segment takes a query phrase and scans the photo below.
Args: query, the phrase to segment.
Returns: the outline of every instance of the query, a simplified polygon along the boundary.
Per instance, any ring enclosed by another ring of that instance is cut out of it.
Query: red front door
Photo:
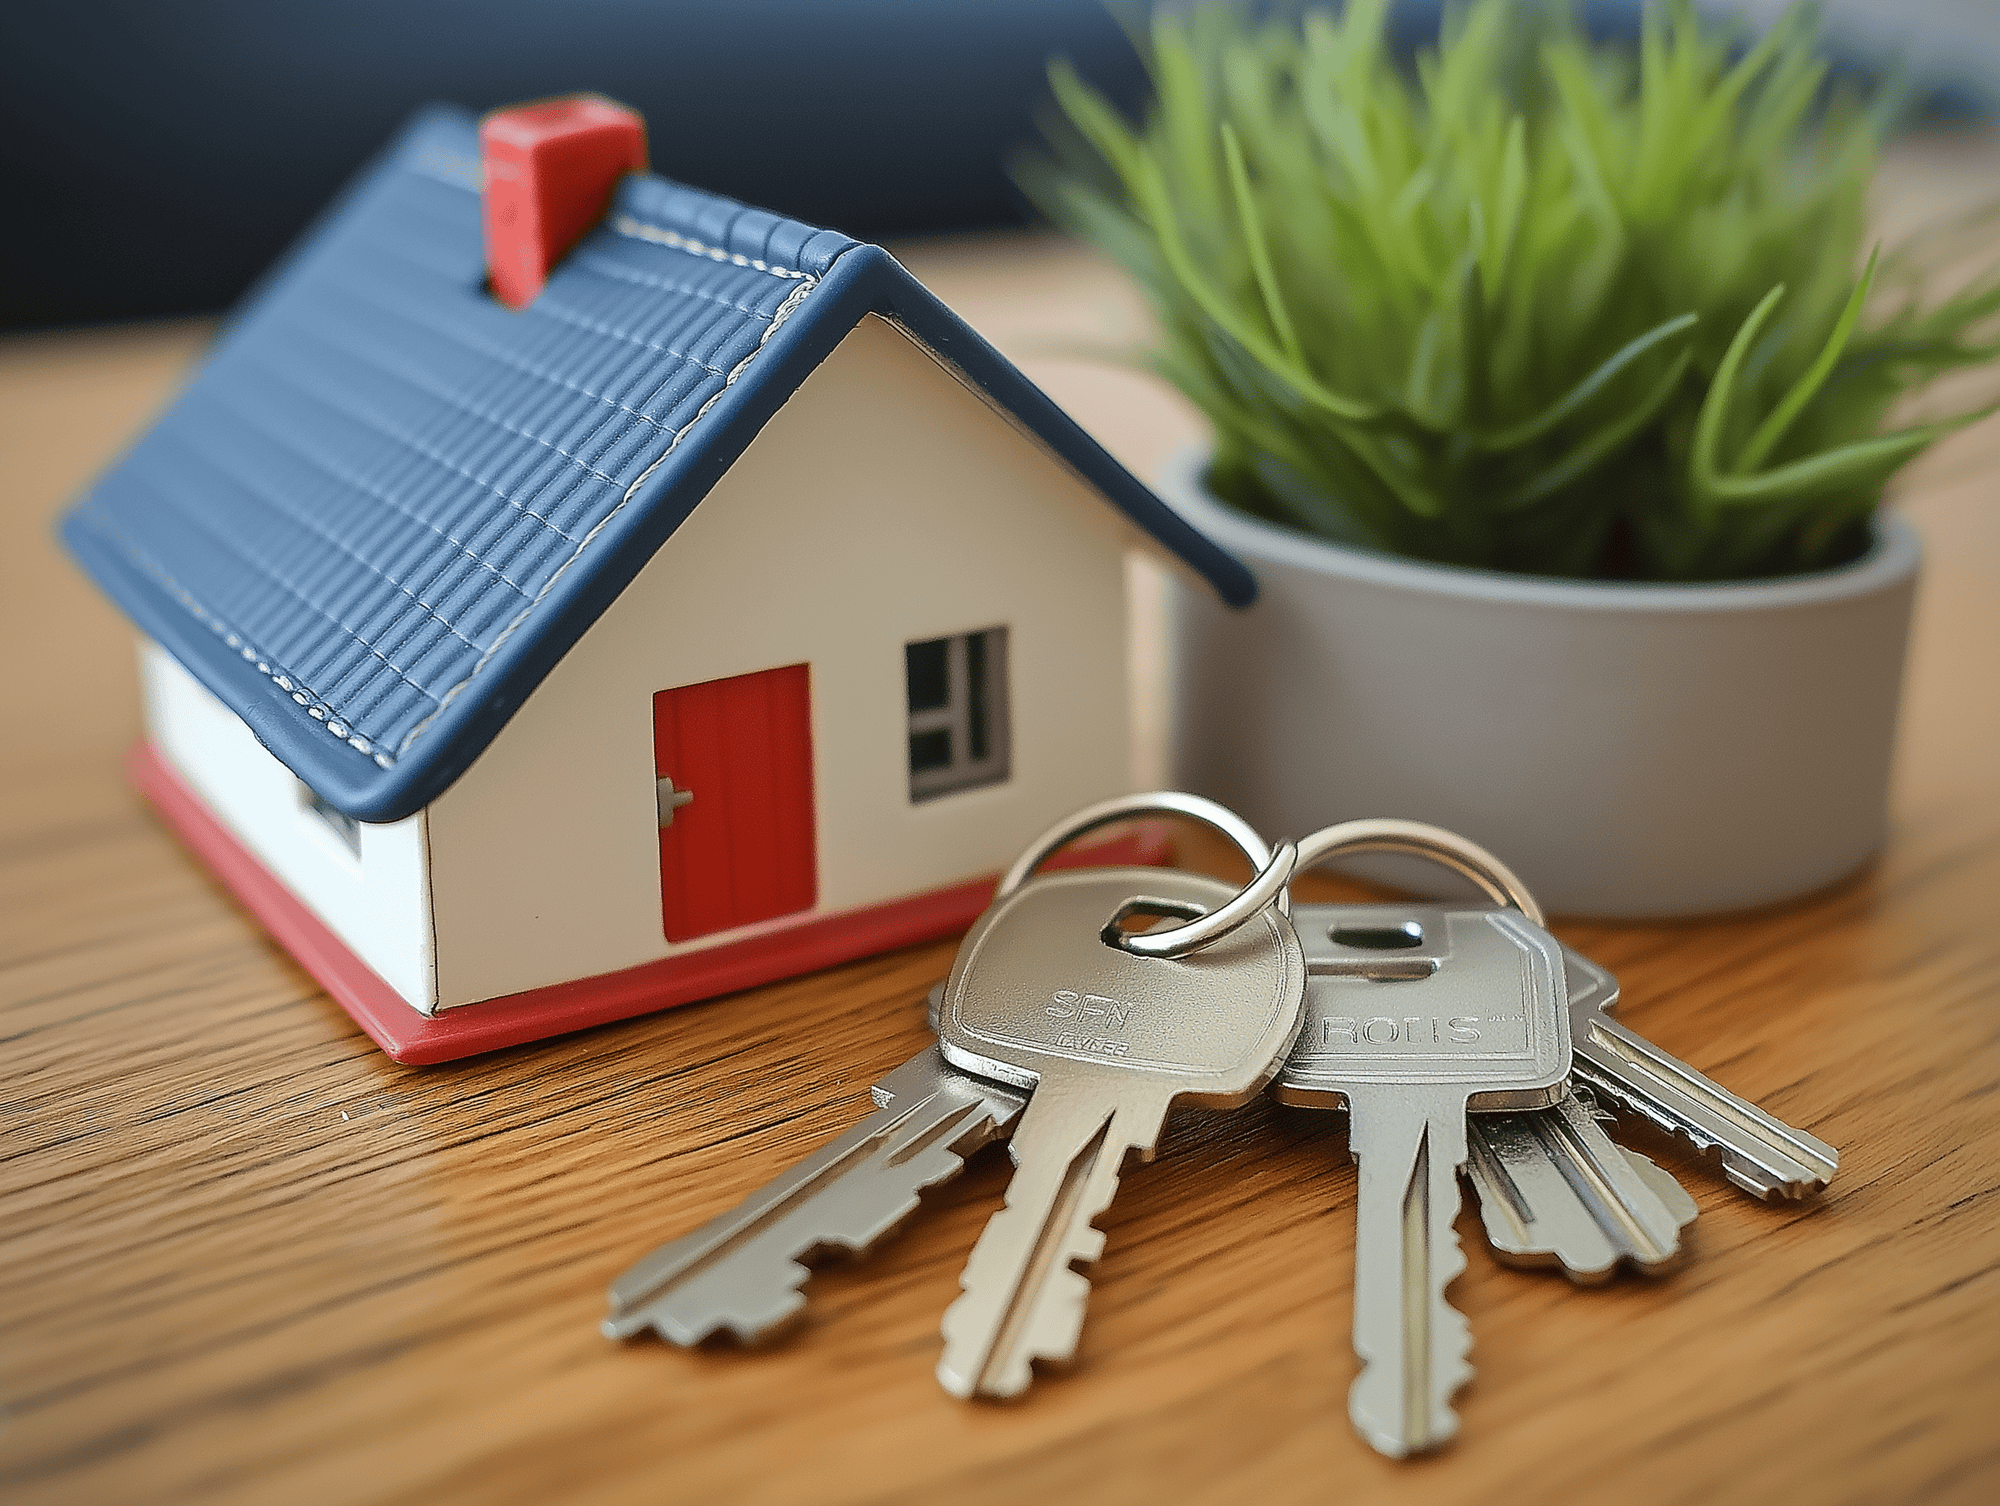
[[[814,907],[817,898],[809,665],[800,664],[658,692],[653,700],[664,933],[678,942]]]

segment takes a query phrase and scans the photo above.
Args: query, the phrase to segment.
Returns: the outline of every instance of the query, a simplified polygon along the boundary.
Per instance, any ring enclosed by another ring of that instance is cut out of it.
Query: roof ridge
[[[613,213],[605,221],[616,233],[669,246],[718,261],[723,261],[784,277],[816,282],[816,275],[798,270],[774,266],[760,259],[714,247],[673,230],[654,225],[629,214]]]
[[[611,230],[719,261],[787,277],[821,279],[840,255],[862,243],[839,232],[812,225],[651,173],[627,175],[614,195],[605,223]]]

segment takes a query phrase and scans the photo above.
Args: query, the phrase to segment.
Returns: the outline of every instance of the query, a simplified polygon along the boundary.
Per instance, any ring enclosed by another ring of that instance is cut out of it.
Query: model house
[[[1130,788],[1125,555],[1135,542],[1164,551],[1237,604],[1255,593],[1247,571],[1172,513],[881,249],[617,166],[582,238],[507,301],[484,244],[479,127],[461,112],[423,115],[239,310],[177,402],[66,518],[67,546],[140,627],[147,732],[133,775],[167,820],[393,1056],[431,1062],[700,998],[964,927],[985,903],[992,875],[1047,824],[1080,804]]]

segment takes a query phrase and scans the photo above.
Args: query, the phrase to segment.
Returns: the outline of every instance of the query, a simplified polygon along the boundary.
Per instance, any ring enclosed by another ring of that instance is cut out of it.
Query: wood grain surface
[[[1475,1327],[1478,1380],[1460,1399],[1463,1436],[1443,1457],[1400,1466],[1370,1454],[1346,1424],[1355,1181],[1338,1117],[1272,1107],[1176,1117],[1157,1162],[1132,1172],[1111,1212],[1079,1363],[1009,1407],[955,1403],[933,1381],[938,1319],[1007,1171],[993,1149],[871,1258],[816,1275],[806,1322],[767,1351],[609,1344],[595,1333],[607,1281],[646,1248],[717,1213],[867,1109],[867,1085],[923,1042],[922,996],[952,953],[937,944],[572,1038],[433,1069],[392,1064],[246,919],[119,783],[116,760],[135,727],[127,630],[47,543],[47,520],[162,400],[204,333],[184,324],[0,344],[0,643],[6,714],[0,832],[0,1498],[12,1502],[1300,1501],[1990,1502],[2000,1498],[2000,475],[2000,420],[1961,434],[1920,464],[1901,489],[1929,543],[1887,851],[1869,871],[1797,906],[1694,924],[1554,926],[1621,976],[1628,1024],[1842,1150],[1842,1173],[1817,1203],[1754,1204],[1673,1141],[1625,1133],[1684,1179],[1702,1208],[1682,1270],[1590,1290],[1496,1265],[1464,1216],[1469,1268],[1452,1293]],[[1191,421],[1138,377],[1088,375],[1075,348],[1124,340],[1131,296],[1079,252],[1041,241],[916,250],[911,260],[1142,470]],[[1998,152],[1913,158],[1952,187],[1994,181]]]

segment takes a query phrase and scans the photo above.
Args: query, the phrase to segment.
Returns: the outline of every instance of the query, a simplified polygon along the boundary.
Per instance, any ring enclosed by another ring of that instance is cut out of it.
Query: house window
[[[907,644],[906,649],[910,798],[914,802],[1005,781],[1011,772],[1007,680],[1007,627],[996,627],[977,632]]]
[[[360,822],[338,810],[327,802],[308,786],[299,782],[301,804],[333,831],[357,859],[361,856]]]

